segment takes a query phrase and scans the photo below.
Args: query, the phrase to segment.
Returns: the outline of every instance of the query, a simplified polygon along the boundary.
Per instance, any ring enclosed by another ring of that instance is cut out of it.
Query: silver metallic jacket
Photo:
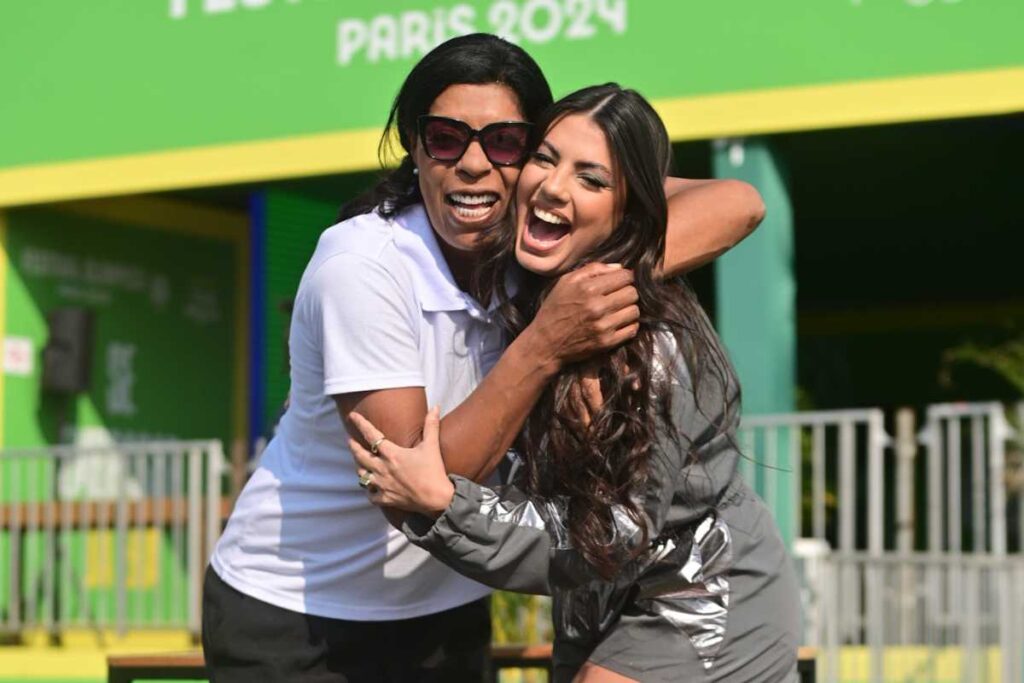
[[[723,640],[729,593],[727,573],[731,560],[730,528],[715,514],[715,509],[742,490],[735,470],[739,456],[734,436],[738,415],[725,417],[720,387],[716,381],[701,382],[698,404],[686,372],[675,371],[672,405],[677,441],[662,427],[650,464],[645,488],[637,493],[648,527],[649,546],[611,581],[602,579],[570,542],[566,525],[568,500],[532,500],[515,483],[491,489],[454,475],[455,495],[448,509],[436,520],[415,516],[408,518],[403,529],[410,540],[462,574],[494,588],[552,596],[557,660],[560,643],[588,650],[597,643],[625,608],[660,615],[689,638],[708,668]],[[644,536],[624,512],[614,509],[615,531],[624,551],[633,551]],[[729,398],[738,395],[738,385],[730,374]]]

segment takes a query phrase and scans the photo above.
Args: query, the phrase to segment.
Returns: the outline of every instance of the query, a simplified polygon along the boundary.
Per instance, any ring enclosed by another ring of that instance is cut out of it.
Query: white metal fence
[[[219,534],[222,514],[221,487],[224,459],[220,441],[123,443],[84,448],[71,446],[0,450],[0,631],[15,632],[39,627],[56,635],[72,626],[96,629],[183,628],[199,633],[202,574],[208,553]]]
[[[874,550],[882,550],[884,537],[884,459],[892,441],[885,431],[883,411],[877,409],[821,411],[743,417],[741,433],[741,446],[746,457],[741,461],[741,472],[756,488],[773,510],[791,509],[793,527],[797,535],[827,540],[832,547],[851,552],[865,543]],[[780,498],[782,490],[797,493],[784,507]],[[781,483],[783,479],[791,480],[787,488]]]
[[[838,552],[824,555],[806,553],[797,559],[805,582],[805,598],[814,627],[808,631],[809,642],[819,648],[819,680],[828,683],[858,681],[916,683],[1016,683],[1024,680],[1024,558],[1019,556],[997,557],[990,554],[887,553],[880,555]],[[843,595],[851,576],[865,599],[851,607],[860,615],[863,626],[857,633],[844,632]]]
[[[999,403],[935,405],[923,411],[920,431],[911,411],[902,411],[890,421],[894,438],[886,432],[886,415],[878,408],[745,417],[740,437],[745,456],[740,469],[797,536],[796,553],[805,586],[805,642],[820,647],[823,681],[999,681],[1024,681],[1024,552],[1024,455]],[[144,443],[0,451],[0,632],[42,627],[54,633],[77,626],[101,629],[184,627],[198,634],[202,571],[224,514],[221,492],[224,456],[218,441]],[[865,670],[852,678],[842,673],[856,664]]]
[[[799,539],[795,548],[805,587],[805,642],[821,648],[823,681],[1024,681],[1024,538],[1024,465],[1016,436],[1000,403],[929,405],[918,433],[913,411],[900,411],[892,421],[895,439],[886,434],[885,414],[879,409],[813,412],[744,418],[742,436],[746,456],[742,471]]]

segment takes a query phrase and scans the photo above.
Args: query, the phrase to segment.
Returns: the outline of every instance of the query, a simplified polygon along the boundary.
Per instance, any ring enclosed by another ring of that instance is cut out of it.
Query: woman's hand
[[[590,425],[593,416],[599,412],[604,403],[600,380],[596,366],[591,363],[587,363],[582,370],[579,383],[572,385],[569,390],[569,398],[570,404],[578,420],[586,427]]]
[[[633,338],[639,329],[638,293],[633,285],[633,272],[616,264],[591,263],[561,277],[544,300],[534,319],[516,341],[529,344],[539,358],[547,358],[559,369],[566,363],[583,359],[595,353],[613,348]]]
[[[427,414],[424,422],[422,442],[411,448],[403,448],[389,441],[373,424],[355,412],[349,414],[349,420],[359,431],[367,444],[376,445],[376,454],[372,453],[353,438],[349,438],[349,446],[359,467],[360,483],[364,484],[370,499],[375,505],[389,507],[436,517],[448,507],[454,493],[454,487],[446,473],[439,442],[440,409],[434,406]]]

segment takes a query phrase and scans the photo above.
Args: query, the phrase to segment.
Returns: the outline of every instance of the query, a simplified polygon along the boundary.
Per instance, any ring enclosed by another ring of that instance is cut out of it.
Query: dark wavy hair
[[[738,408],[738,394],[727,390],[732,373],[727,358],[692,290],[683,278],[661,279],[656,275],[664,253],[668,210],[663,184],[671,164],[671,146],[664,124],[648,102],[639,94],[613,83],[581,89],[554,103],[537,123],[535,145],[561,118],[579,113],[590,117],[605,134],[624,193],[616,208],[622,217],[610,236],[574,267],[593,261],[620,263],[633,270],[641,314],[640,331],[633,340],[608,353],[564,369],[540,399],[528,419],[518,444],[525,463],[525,486],[532,494],[549,499],[565,496],[569,501],[568,531],[573,544],[604,578],[610,578],[651,541],[642,513],[643,501],[636,498],[646,479],[661,424],[677,447],[689,449],[696,435],[675,434],[671,412],[672,372],[677,357],[664,357],[666,335],[670,335],[687,366],[696,398],[698,382],[721,382],[719,395],[726,404],[716,427],[731,424],[730,414]],[[501,303],[500,309],[512,335],[518,334],[532,318],[554,280],[524,272],[518,295],[510,299],[503,275],[514,264],[515,235],[506,228],[500,237],[494,231],[481,272],[491,277],[488,284]],[[578,408],[583,372],[596,369],[603,396],[603,406],[585,424]],[[641,531],[642,538],[633,555],[623,552],[622,543],[614,537],[613,509],[622,509]],[[659,353],[663,372],[656,366]]]
[[[450,39],[427,53],[413,68],[405,80],[394,100],[378,148],[378,155],[381,166],[386,168],[398,161],[397,167],[385,172],[376,186],[341,207],[338,219],[343,220],[375,210],[390,218],[407,208],[422,201],[418,180],[410,154],[419,116],[427,114],[435,99],[450,86],[460,84],[500,84],[509,87],[517,96],[522,113],[527,121],[535,121],[553,101],[550,87],[539,66],[523,49],[499,37],[489,34],[477,33]],[[397,135],[402,152],[396,152],[393,141]]]

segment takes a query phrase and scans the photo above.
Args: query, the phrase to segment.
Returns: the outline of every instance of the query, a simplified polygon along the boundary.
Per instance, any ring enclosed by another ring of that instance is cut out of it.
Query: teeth
[[[557,225],[567,225],[568,221],[557,215],[546,211],[535,206],[533,210],[535,216],[545,222]]]
[[[454,207],[456,213],[461,216],[469,218],[476,218],[484,216],[490,211],[490,207],[486,206],[481,208],[471,208],[457,205]]]
[[[496,202],[498,199],[497,195],[492,193],[482,194],[471,194],[453,193],[449,195],[452,200],[458,204],[471,205],[475,205],[490,204]]]

